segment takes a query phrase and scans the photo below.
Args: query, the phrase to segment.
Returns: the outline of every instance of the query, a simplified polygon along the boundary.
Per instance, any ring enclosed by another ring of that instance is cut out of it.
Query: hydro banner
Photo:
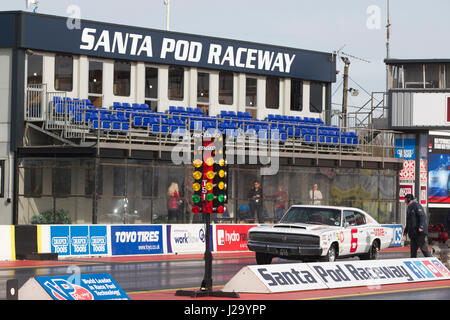
[[[107,235],[107,227],[103,225],[64,225],[58,226],[54,225],[50,227],[50,240],[51,244],[50,247],[52,253],[57,253],[61,256],[71,256],[106,255],[108,254]]]
[[[130,300],[126,293],[122,290],[113,278],[109,274],[105,273],[103,274],[86,274],[74,275],[54,276],[36,277],[34,278],[42,287],[52,299],[57,300]]]
[[[160,254],[164,253],[163,240],[163,225],[113,225],[111,228],[111,245],[112,255],[131,255],[154,254]]]
[[[248,230],[258,225],[244,225],[236,224],[238,225],[230,224],[225,224],[223,225],[215,225],[215,243],[216,247],[215,250],[219,252],[226,251],[248,251],[247,243],[248,239]]]
[[[426,281],[446,280],[450,279],[450,272],[437,258],[417,258],[415,259],[393,259],[369,261],[345,261],[329,263],[300,263],[290,264],[256,265],[247,266],[242,269],[224,286],[223,291],[228,292],[270,293],[296,291],[364,286],[375,287],[380,285],[402,283],[410,283]]]

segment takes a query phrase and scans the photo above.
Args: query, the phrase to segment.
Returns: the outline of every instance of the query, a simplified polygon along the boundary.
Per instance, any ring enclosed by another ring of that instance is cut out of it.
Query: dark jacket
[[[250,203],[254,203],[252,204],[259,206],[257,205],[262,205],[263,196],[263,192],[261,187],[257,190],[254,188],[251,189],[248,194],[248,197],[250,201]],[[259,194],[260,196],[260,198],[254,199],[253,197]]]
[[[422,206],[414,201],[407,207],[406,224],[404,233],[407,234],[411,238],[415,237],[419,235],[419,228],[423,229],[423,232],[426,236],[428,233],[428,229],[427,218],[424,210]]]

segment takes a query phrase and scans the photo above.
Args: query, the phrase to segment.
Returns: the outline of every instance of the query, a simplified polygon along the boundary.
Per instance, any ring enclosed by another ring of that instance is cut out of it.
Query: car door
[[[370,233],[371,229],[369,225],[368,225],[364,214],[360,212],[356,211],[354,212],[355,216],[355,221],[358,231],[358,248],[357,252],[360,253],[367,253],[371,244],[370,241]]]
[[[367,243],[366,236],[367,238],[367,228],[365,225],[365,218],[363,224],[358,225],[358,221],[359,223],[361,218],[360,216],[361,214],[355,211],[349,210],[344,210],[344,228],[343,255],[350,255],[362,253],[366,251]]]

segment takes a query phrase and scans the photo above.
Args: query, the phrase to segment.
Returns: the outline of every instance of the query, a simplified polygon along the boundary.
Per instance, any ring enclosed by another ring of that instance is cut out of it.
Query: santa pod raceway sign
[[[377,286],[386,284],[409,283],[450,279],[450,272],[437,258],[419,258],[415,259],[394,259],[370,261],[346,261],[330,263],[304,263],[248,266],[242,269],[224,286],[223,291],[228,292],[272,293],[296,291],[364,286]]]
[[[35,277],[35,279],[50,296],[55,300],[130,300],[127,295],[119,286],[109,274],[105,273],[103,274],[88,274],[59,276]]]

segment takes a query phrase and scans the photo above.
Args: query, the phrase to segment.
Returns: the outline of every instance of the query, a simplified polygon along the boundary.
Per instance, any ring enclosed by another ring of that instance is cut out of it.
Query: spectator
[[[278,190],[274,195],[275,199],[275,203],[274,206],[276,218],[280,219],[282,216],[283,212],[286,208],[287,203],[289,198],[288,194],[284,190],[283,186],[281,184],[278,188]]]
[[[172,182],[168,189],[167,198],[168,219],[168,223],[175,223],[179,222],[180,209],[182,202],[179,191],[178,185],[176,182]]]
[[[264,218],[263,217],[263,192],[258,181],[255,181],[254,184],[253,188],[249,191],[248,195],[251,217],[256,218],[258,223],[263,223]]]
[[[314,184],[313,189],[314,190],[310,190],[310,194],[311,204],[316,205],[321,205],[321,204],[323,197],[321,192],[318,187],[318,184]]]

